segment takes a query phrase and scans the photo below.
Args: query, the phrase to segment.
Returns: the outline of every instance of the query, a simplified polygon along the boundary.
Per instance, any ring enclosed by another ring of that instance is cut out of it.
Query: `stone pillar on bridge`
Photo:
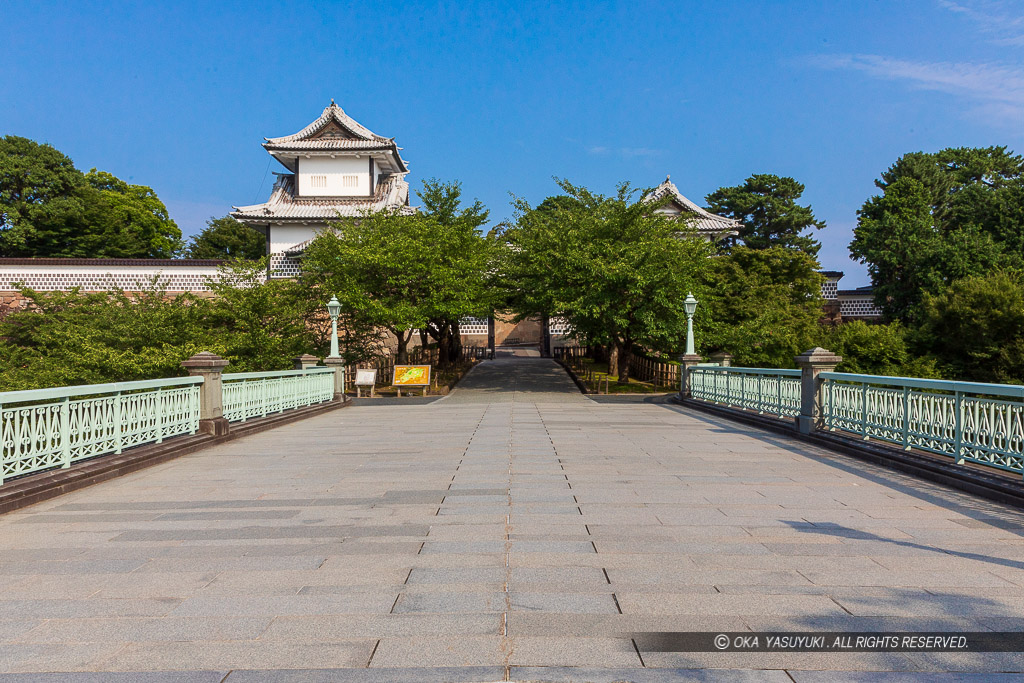
[[[342,401],[346,400],[345,393],[345,360],[341,357],[331,357],[329,356],[323,359],[326,366],[334,369],[334,393],[333,400],[338,401]]]
[[[683,354],[678,357],[680,365],[680,390],[677,396],[679,400],[691,398],[690,369],[702,362],[703,358],[697,354]]]
[[[733,356],[726,352],[721,351],[710,354],[709,359],[712,362],[717,364],[722,367],[730,367]]]
[[[294,359],[294,366],[296,370],[303,370],[317,366],[319,362],[319,358],[310,354],[305,354]]]
[[[222,371],[229,365],[229,361],[211,352],[201,352],[179,364],[193,376],[202,376],[204,381],[200,387],[200,410],[199,431],[205,433],[217,436],[227,434],[229,430],[229,424],[223,414]]]
[[[795,361],[801,371],[801,413],[797,420],[797,426],[801,434],[809,434],[818,429],[821,418],[823,401],[822,390],[822,382],[819,378],[820,373],[833,371],[838,364],[842,361],[842,357],[820,347],[815,347],[796,357]]]

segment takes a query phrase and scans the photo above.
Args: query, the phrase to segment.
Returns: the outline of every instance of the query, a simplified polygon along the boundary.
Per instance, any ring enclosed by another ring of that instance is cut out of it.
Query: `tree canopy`
[[[1010,153],[1005,147],[952,148],[933,153],[913,153],[904,155],[875,182],[883,194],[870,197],[861,208],[850,251],[854,258],[868,265],[875,291],[876,301],[888,319],[912,322],[920,313],[919,308],[926,294],[937,294],[958,279],[985,274],[995,268],[1024,268],[1024,157]]]
[[[576,334],[588,342],[609,345],[616,353],[619,382],[629,381],[629,357],[638,345],[651,349],[681,349],[685,338],[686,318],[683,303],[689,290],[697,287],[711,247],[708,243],[692,234],[684,221],[674,221],[654,211],[651,204],[637,200],[638,191],[625,182],[619,185],[615,195],[604,196],[562,180],[557,181],[565,197],[550,198],[534,209],[524,200],[516,199],[517,223],[504,229],[500,238],[507,244],[505,278],[517,290],[522,314],[541,313],[566,317]]]
[[[956,281],[938,294],[925,294],[921,306],[918,325],[912,333],[919,349],[937,359],[950,377],[985,382],[1024,383],[1024,273],[1017,271],[997,271],[992,273],[967,277]]]
[[[30,303],[26,310],[10,313],[0,321],[0,384],[10,390],[178,376],[184,373],[178,364],[199,351],[212,351],[229,359],[231,372],[290,369],[294,356],[324,350],[328,339],[322,303],[310,297],[300,283],[290,280],[265,280],[265,262],[234,262],[223,267],[221,277],[211,283],[215,297],[207,298],[188,293],[171,295],[154,282],[142,291],[129,293],[117,289],[101,292],[39,292],[23,289]]]
[[[51,146],[16,136],[0,137],[0,255],[24,257],[72,257],[171,258],[180,252],[182,244],[180,230],[168,214],[166,208],[150,187],[127,183],[106,172],[93,169],[87,174],[81,173],[68,157]]]
[[[723,350],[733,355],[735,364],[759,367],[791,367],[797,354],[813,346],[819,331],[819,320],[822,315],[821,281],[818,261],[812,256],[795,248],[775,247],[760,249],[739,246],[710,260],[702,281],[701,300],[696,321],[702,345],[707,350]]]
[[[207,222],[207,226],[198,234],[194,236],[187,248],[187,254],[191,259],[243,259],[254,260],[262,258],[266,253],[266,235],[237,220],[230,216],[219,218],[210,218]]]
[[[478,229],[488,214],[478,201],[462,209],[460,184],[427,180],[419,195],[424,202],[423,212],[384,211],[335,222],[330,230],[322,231],[305,250],[302,278],[325,297],[336,295],[346,314],[365,325],[387,329],[397,337],[399,361],[405,362],[407,346],[414,329],[427,330],[443,348],[442,361],[454,360],[458,344],[458,321],[465,316],[487,316],[490,312],[491,289],[486,285],[493,265],[494,248]]]
[[[705,198],[710,212],[740,220],[743,226],[738,236],[723,240],[723,246],[733,246],[740,244],[753,249],[765,249],[773,247],[786,247],[799,249],[813,256],[817,254],[821,244],[806,232],[825,228],[825,222],[816,218],[811,208],[797,203],[805,189],[804,185],[789,177],[782,177],[770,174],[756,174],[747,178],[742,185],[720,188]]]

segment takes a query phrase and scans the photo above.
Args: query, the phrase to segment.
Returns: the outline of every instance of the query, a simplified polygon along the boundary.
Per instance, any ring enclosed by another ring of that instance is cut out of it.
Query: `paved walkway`
[[[428,405],[360,405],[226,444],[0,517],[0,672],[123,672],[70,677],[90,681],[536,681],[837,680],[836,671],[1021,671],[1022,654],[746,654],[653,652],[631,634],[656,631],[1024,629],[1024,527],[1021,513],[745,427],[662,404],[597,404],[582,396],[550,360],[510,358],[480,364],[451,396]],[[970,680],[923,672],[910,680]],[[44,673],[2,680],[52,680]]]

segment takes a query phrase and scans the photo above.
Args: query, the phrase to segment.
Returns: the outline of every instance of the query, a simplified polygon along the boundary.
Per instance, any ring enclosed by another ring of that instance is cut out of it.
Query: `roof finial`
[[[331,98],[331,106],[336,106],[334,98]]]
[[[670,182],[670,174],[667,174],[666,177],[666,181],[664,182]]]

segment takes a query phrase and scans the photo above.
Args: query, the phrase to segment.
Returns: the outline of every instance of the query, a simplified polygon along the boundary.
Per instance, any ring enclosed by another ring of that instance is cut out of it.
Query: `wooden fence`
[[[345,376],[346,391],[354,385],[356,369],[377,369],[376,386],[390,386],[396,361],[395,355],[377,357],[360,363],[347,366]],[[408,355],[409,359],[408,364],[438,366],[438,351],[436,347],[425,348],[417,346],[410,349]],[[462,362],[487,358],[488,347],[463,345],[460,357]]]
[[[663,360],[659,360],[633,353],[630,362],[630,374],[633,379],[644,382],[649,382],[655,386],[678,387],[680,380],[680,365]],[[589,372],[583,361],[589,354],[589,348],[567,346],[554,349],[554,357],[563,361],[575,371]]]

